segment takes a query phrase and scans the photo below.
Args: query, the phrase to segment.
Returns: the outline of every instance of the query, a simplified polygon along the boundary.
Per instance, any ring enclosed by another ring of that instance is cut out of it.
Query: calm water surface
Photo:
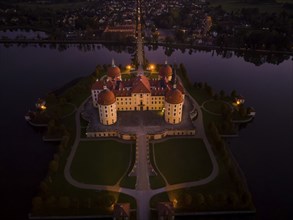
[[[184,63],[192,81],[208,82],[216,91],[223,89],[228,93],[235,89],[246,98],[247,105],[255,107],[257,114],[253,122],[240,132],[240,137],[230,141],[231,149],[244,172],[253,195],[257,210],[256,219],[292,219],[293,183],[293,140],[292,136],[293,126],[292,114],[293,110],[293,71],[292,60],[288,60],[278,65],[266,64],[257,67],[253,64],[245,62],[242,58],[233,56],[229,59],[214,55],[210,52],[198,52],[191,55],[176,50],[168,59],[169,63]],[[55,145],[42,142],[40,134],[25,123],[24,115],[33,105],[37,98],[63,85],[76,77],[87,75],[99,64],[110,63],[113,57],[117,64],[125,65],[131,60],[131,54],[124,52],[118,53],[102,47],[98,50],[86,52],[82,52],[75,47],[71,47],[63,52],[53,49],[29,46],[24,48],[14,46],[7,49],[0,44],[0,64],[1,82],[0,95],[2,120],[0,124],[1,128],[0,161],[0,195],[4,205],[1,209],[2,215],[10,214],[12,219],[25,219],[31,205],[31,197],[36,193],[38,185],[47,172],[47,166],[55,150]],[[155,51],[150,51],[146,50],[146,56],[150,62],[162,63],[166,60],[162,47]]]

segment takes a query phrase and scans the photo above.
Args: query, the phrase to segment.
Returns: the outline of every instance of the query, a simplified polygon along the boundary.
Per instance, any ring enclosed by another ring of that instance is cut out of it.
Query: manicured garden
[[[104,185],[112,185],[116,184],[118,180],[122,177],[127,170],[129,166],[129,161],[131,161],[131,145],[118,142],[110,140],[105,140],[103,141],[90,141],[80,142],[71,166],[71,171],[72,177],[76,180],[80,182],[91,184]]]
[[[136,176],[128,176],[128,174],[132,171],[135,161],[135,146],[133,143],[131,146],[131,161],[129,161],[129,164],[128,169],[124,176],[121,180],[119,184],[121,187],[135,189],[136,181]]]
[[[157,202],[170,201],[174,202],[175,208],[175,212],[198,212],[221,211],[249,211],[254,212],[255,208],[249,191],[246,185],[244,177],[241,174],[238,166],[233,159],[228,147],[222,142],[224,144],[216,144],[214,139],[211,138],[212,149],[216,157],[219,168],[219,174],[209,183],[193,187],[180,189],[162,193],[155,195],[151,200],[151,207],[156,207]],[[185,142],[181,141],[179,142],[184,146]]]
[[[160,174],[155,163],[154,150],[154,144],[150,144],[149,149],[150,157],[150,161],[154,169],[157,174],[158,175],[150,176],[149,177],[150,185],[151,189],[155,189],[165,187],[166,185],[166,184],[163,178]]]
[[[182,212],[199,212],[222,211],[254,211],[255,209],[250,193],[245,184],[245,179],[240,175],[237,167],[228,152],[224,153],[217,152],[217,154],[219,169],[219,174],[214,180],[206,184],[194,187],[181,189],[162,193],[156,195],[150,200],[151,207],[156,207],[157,202],[163,202],[170,201],[175,202],[175,212],[179,213]]]
[[[193,139],[173,139],[165,141],[161,143],[155,143],[154,150],[155,157],[158,168],[166,178],[169,184],[174,184],[199,180],[208,177],[212,171],[212,166],[210,158],[205,146],[201,139]]]

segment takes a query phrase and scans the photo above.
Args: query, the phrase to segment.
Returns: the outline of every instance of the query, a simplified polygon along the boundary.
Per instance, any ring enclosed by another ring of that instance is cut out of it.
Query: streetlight
[[[151,72],[152,71],[155,69],[155,65],[154,64],[150,64],[148,68]]]
[[[131,70],[131,65],[127,65],[126,68],[127,70]]]

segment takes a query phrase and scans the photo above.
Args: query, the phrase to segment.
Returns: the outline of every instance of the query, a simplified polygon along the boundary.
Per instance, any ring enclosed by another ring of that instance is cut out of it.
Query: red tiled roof
[[[164,96],[167,90],[167,88],[155,87],[157,88],[152,88],[151,91],[151,95],[154,96]]]
[[[127,91],[126,89],[121,89],[123,90],[116,90],[112,91],[114,92],[116,97],[122,97],[131,96],[131,91]]]
[[[92,88],[90,89],[95,90],[102,90],[104,86],[104,83],[101,81],[96,81],[92,86]]]
[[[151,92],[150,83],[146,76],[142,75],[141,75],[137,77],[136,77],[133,83],[132,92],[133,93],[149,93]]]
[[[106,82],[106,85],[108,89],[113,90],[114,86],[115,86],[115,82],[114,81],[110,81],[110,80]]]
[[[113,92],[116,97],[122,97],[131,96],[131,93],[151,93],[152,96],[164,96],[170,92],[171,92],[173,86],[171,82],[165,82],[163,86],[160,80],[151,79],[149,80],[146,76],[142,75],[141,75],[137,77],[136,78],[123,81],[117,81],[113,80],[105,81],[96,81],[92,86],[92,90],[103,90],[104,86],[106,86],[109,90]],[[177,85],[177,89],[183,94],[184,94],[184,89],[181,83],[179,82],[175,85]]]
[[[176,88],[183,94],[185,94],[183,85],[181,83],[177,82],[176,84]],[[170,88],[172,88],[172,86],[170,83]]]

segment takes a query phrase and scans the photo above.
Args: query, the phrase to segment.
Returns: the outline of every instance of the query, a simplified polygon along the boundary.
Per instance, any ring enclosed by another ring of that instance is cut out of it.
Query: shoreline
[[[148,45],[156,46],[160,46],[178,49],[180,48],[191,49],[214,50],[233,51],[248,52],[252,53],[275,54],[279,54],[293,56],[293,50],[291,51],[268,50],[258,49],[245,48],[233,47],[225,47],[213,45],[195,45],[180,43],[171,43],[173,44],[163,42],[153,43],[149,42],[145,42],[145,46],[150,46]],[[110,44],[130,46],[135,46],[135,42],[130,43],[130,42],[113,41],[103,40],[64,40],[53,40],[25,39],[0,39],[0,44],[70,44],[106,44],[104,45]]]

